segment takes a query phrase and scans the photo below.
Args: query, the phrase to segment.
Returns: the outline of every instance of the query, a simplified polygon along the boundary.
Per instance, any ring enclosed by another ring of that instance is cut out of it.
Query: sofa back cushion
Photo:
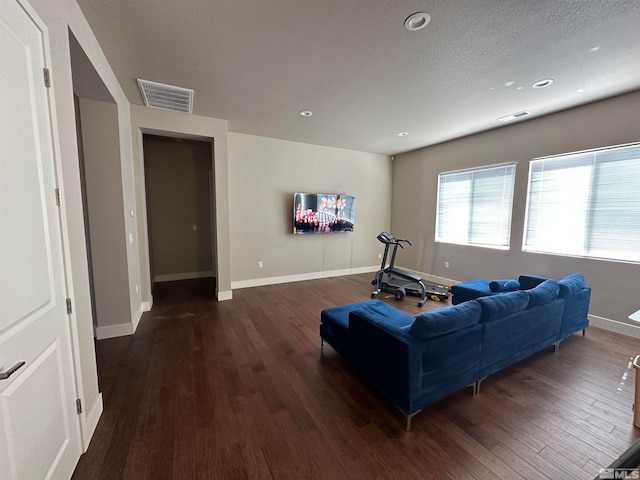
[[[579,291],[585,287],[585,278],[583,274],[579,273],[574,273],[565,277],[559,281],[559,296],[563,298],[571,294],[575,293]]]
[[[492,292],[506,292],[515,291],[520,289],[520,284],[517,280],[511,279],[501,279],[499,280],[494,280],[489,283],[489,287]]]
[[[529,302],[528,307],[530,308],[547,303],[558,297],[559,289],[558,281],[549,278],[537,286],[526,291],[529,295]]]
[[[479,322],[481,311],[480,306],[475,299],[456,305],[442,308],[422,313],[416,316],[413,324],[408,331],[408,333],[419,340],[423,340],[466,328]]]
[[[486,297],[478,298],[476,301],[480,304],[481,310],[481,316],[480,321],[484,322],[490,319],[498,318],[526,309],[529,301],[528,293],[524,291],[515,291]]]

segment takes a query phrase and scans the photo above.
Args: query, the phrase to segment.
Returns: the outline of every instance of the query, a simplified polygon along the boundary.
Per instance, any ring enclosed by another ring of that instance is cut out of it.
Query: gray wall
[[[129,277],[127,269],[127,241],[123,213],[122,175],[120,161],[117,104],[85,99],[79,100],[86,180],[87,202],[95,292],[96,320],[96,329],[121,324],[130,319]]]
[[[210,176],[212,172],[212,147],[210,142],[204,142],[149,135],[144,135],[145,172],[149,229],[151,270],[156,281],[205,276],[212,276],[212,215],[210,197]]]
[[[426,148],[398,156],[393,165],[393,190],[392,229],[394,234],[411,239],[417,247],[403,252],[401,262],[404,267],[457,281],[464,281],[476,278],[513,278],[524,272],[558,278],[573,272],[583,272],[593,289],[590,314],[624,323],[629,315],[640,308],[640,266],[636,264],[581,258],[576,258],[521,252],[522,245],[529,162],[531,158],[593,148],[640,141],[640,91],[581,107]],[[437,177],[440,172],[513,161],[518,162],[515,188],[510,251],[504,251],[434,242],[437,193]],[[444,261],[449,261],[449,269],[444,268]]]
[[[391,162],[387,156],[266,138],[229,132],[228,136],[229,148],[229,195],[232,280],[234,289],[240,286],[238,282],[262,278],[314,274],[331,271],[361,269],[377,265],[382,246],[375,238],[378,233],[389,228],[391,207]],[[355,232],[308,235],[292,235],[293,197],[294,192],[351,194],[356,196]],[[258,261],[263,261],[263,268],[258,268]]]

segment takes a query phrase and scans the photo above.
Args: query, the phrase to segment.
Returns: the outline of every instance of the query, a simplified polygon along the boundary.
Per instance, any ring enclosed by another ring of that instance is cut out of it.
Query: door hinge
[[[73,312],[72,307],[72,303],[70,298],[67,298],[66,300],[66,304],[67,314],[72,314]]]
[[[76,399],[76,408],[77,414],[81,414],[82,412],[82,406],[81,399]]]
[[[61,190],[60,188],[56,188],[55,191],[56,205],[61,206],[62,204],[62,195]]]
[[[50,72],[48,68],[43,68],[44,82],[45,86],[47,87],[51,87],[51,85]]]

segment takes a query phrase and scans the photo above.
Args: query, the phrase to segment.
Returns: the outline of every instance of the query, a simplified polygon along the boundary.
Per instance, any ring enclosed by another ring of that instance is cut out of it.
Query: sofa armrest
[[[350,361],[366,378],[372,385],[407,414],[412,414],[412,401],[418,398],[421,392],[422,367],[421,363],[422,351],[422,344],[399,328],[389,326],[383,316],[373,315],[369,312],[360,309],[350,313],[349,324],[349,336],[351,344]]]

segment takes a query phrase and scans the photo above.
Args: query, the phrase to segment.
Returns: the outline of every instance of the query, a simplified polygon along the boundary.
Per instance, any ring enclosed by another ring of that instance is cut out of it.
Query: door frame
[[[55,85],[51,79],[51,86],[45,90],[49,109],[52,146],[52,157],[56,183],[60,191],[62,205],[58,208],[60,228],[60,239],[63,258],[64,278],[65,285],[63,287],[67,298],[71,299],[71,311],[68,315],[68,320],[73,368],[71,374],[74,385],[76,399],[84,399],[82,380],[78,373],[81,369],[81,360],[79,356],[80,347],[77,320],[73,303],[75,298],[72,277],[72,271],[70,259],[71,255],[68,226],[68,222],[64,205],[65,201],[62,166],[62,157],[57,119],[57,112],[55,100]],[[52,70],[51,45],[47,26],[27,0],[15,0],[25,11],[34,23],[42,31],[43,56],[45,68]],[[79,437],[83,452],[88,448],[94,429],[84,429],[88,412],[84,410],[76,416],[75,422],[72,418],[70,424],[74,426]]]

